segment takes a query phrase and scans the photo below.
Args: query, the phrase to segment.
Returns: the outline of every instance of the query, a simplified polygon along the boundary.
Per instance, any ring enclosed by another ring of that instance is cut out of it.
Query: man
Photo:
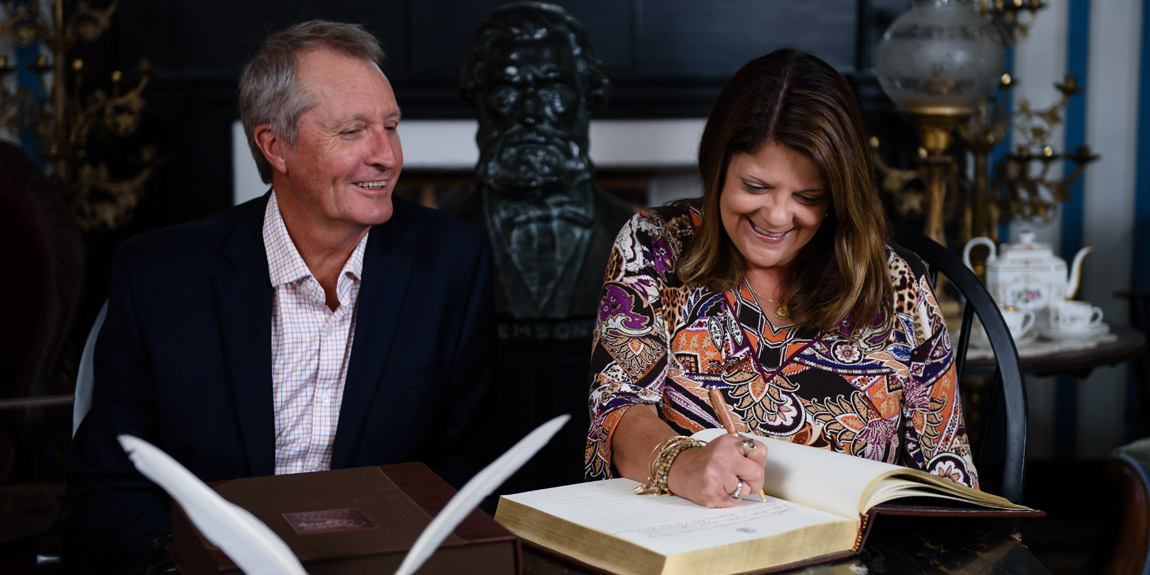
[[[489,458],[478,421],[489,378],[493,314],[488,246],[482,234],[452,218],[391,197],[403,163],[398,128],[401,115],[390,84],[378,66],[383,57],[376,40],[359,26],[317,21],[299,24],[268,38],[240,78],[240,114],[261,176],[273,188],[267,195],[199,222],[162,230],[125,242],[115,257],[107,317],[97,345],[92,409],[76,435],[70,466],[68,513],[85,567],[119,573],[150,559],[151,538],[168,522],[170,503],[164,493],[136,472],[116,442],[117,434],[132,434],[156,443],[205,481],[422,460],[457,487]]]
[[[523,1],[498,8],[478,28],[470,60],[460,76],[464,96],[477,108],[479,124],[476,138],[480,153],[477,175],[479,183],[460,211],[461,217],[486,230],[493,246],[498,273],[496,294],[498,310],[517,319],[591,317],[597,309],[605,264],[615,235],[632,212],[630,207],[594,184],[588,137],[590,112],[604,102],[609,85],[606,66],[595,56],[583,26],[558,5]],[[549,339],[569,339],[561,333],[541,333],[562,329],[562,324],[539,323],[528,330]]]

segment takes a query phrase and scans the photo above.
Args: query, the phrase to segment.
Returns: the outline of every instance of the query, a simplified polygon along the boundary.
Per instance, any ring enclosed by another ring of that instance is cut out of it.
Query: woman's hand
[[[667,486],[672,492],[693,502],[711,507],[728,507],[736,505],[742,497],[757,493],[762,488],[766,451],[764,444],[733,435],[722,435],[703,447],[685,449],[676,457],[668,475]],[[613,462],[620,475],[642,482],[648,480],[653,448],[665,439],[675,436],[676,432],[660,419],[653,405],[642,404],[629,407],[617,425],[613,438]],[[750,441],[754,449],[745,449],[743,441]],[[738,500],[731,497],[741,483]]]
[[[739,504],[742,497],[752,494],[757,494],[762,487],[767,447],[762,443],[739,436],[727,434],[714,439],[704,447],[687,449],[680,453],[673,463],[668,476],[667,486],[675,494],[698,504],[710,507],[731,507]],[[737,491],[738,498],[731,496]]]

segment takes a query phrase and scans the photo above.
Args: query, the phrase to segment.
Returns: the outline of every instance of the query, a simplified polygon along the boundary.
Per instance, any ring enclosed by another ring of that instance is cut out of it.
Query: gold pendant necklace
[[[776,308],[773,313],[775,317],[781,320],[789,318],[789,311],[783,299],[773,299],[760,296],[749,283],[745,278],[744,281],[749,290],[757,300],[761,300],[776,304]]]
[[[786,304],[781,301],[779,301],[776,308],[774,312],[775,317],[779,319],[787,319],[789,316],[789,311],[787,308]]]

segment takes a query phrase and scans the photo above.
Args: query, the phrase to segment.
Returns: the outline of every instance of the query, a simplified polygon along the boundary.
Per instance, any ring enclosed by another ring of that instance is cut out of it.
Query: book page
[[[850,522],[857,527],[858,519],[849,520],[772,497],[763,502],[757,498],[745,499],[738,507],[718,509],[703,507],[676,496],[635,495],[632,490],[638,483],[628,479],[618,479],[590,482],[503,496],[507,499],[571,522],[626,540],[665,556],[763,538],[817,524]]]
[[[903,497],[922,496],[977,503],[991,508],[1024,510],[1029,508],[1015,504],[1000,496],[975,490],[921,470],[880,462],[751,434],[745,434],[768,445],[763,490],[770,495],[846,517],[864,514],[874,505]],[[693,437],[707,442],[727,432],[721,429],[709,429],[695,433]]]
[[[1021,510],[1029,509],[1025,506],[1017,505],[998,495],[976,490],[943,478],[932,475],[921,470],[902,468],[885,477],[869,494],[863,508],[868,509],[874,505],[904,497],[923,496],[942,497],[968,503],[973,502],[992,508]]]
[[[764,491],[769,495],[845,517],[857,517],[862,511],[860,504],[864,499],[863,495],[872,481],[886,473],[905,469],[898,466],[751,434],[744,434],[764,443],[767,447],[764,483]],[[726,433],[723,429],[708,429],[696,433],[692,436],[706,442]]]

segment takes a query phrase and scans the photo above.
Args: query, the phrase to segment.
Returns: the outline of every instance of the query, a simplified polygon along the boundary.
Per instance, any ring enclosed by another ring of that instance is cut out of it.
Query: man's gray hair
[[[242,72],[239,82],[239,111],[247,140],[262,179],[266,183],[271,183],[272,167],[256,144],[254,134],[256,127],[266,124],[290,146],[294,149],[298,138],[298,121],[303,114],[316,105],[309,94],[299,86],[296,76],[297,57],[306,51],[322,48],[378,65],[382,64],[384,56],[377,39],[360,25],[314,20],[297,24],[268,37]]]

